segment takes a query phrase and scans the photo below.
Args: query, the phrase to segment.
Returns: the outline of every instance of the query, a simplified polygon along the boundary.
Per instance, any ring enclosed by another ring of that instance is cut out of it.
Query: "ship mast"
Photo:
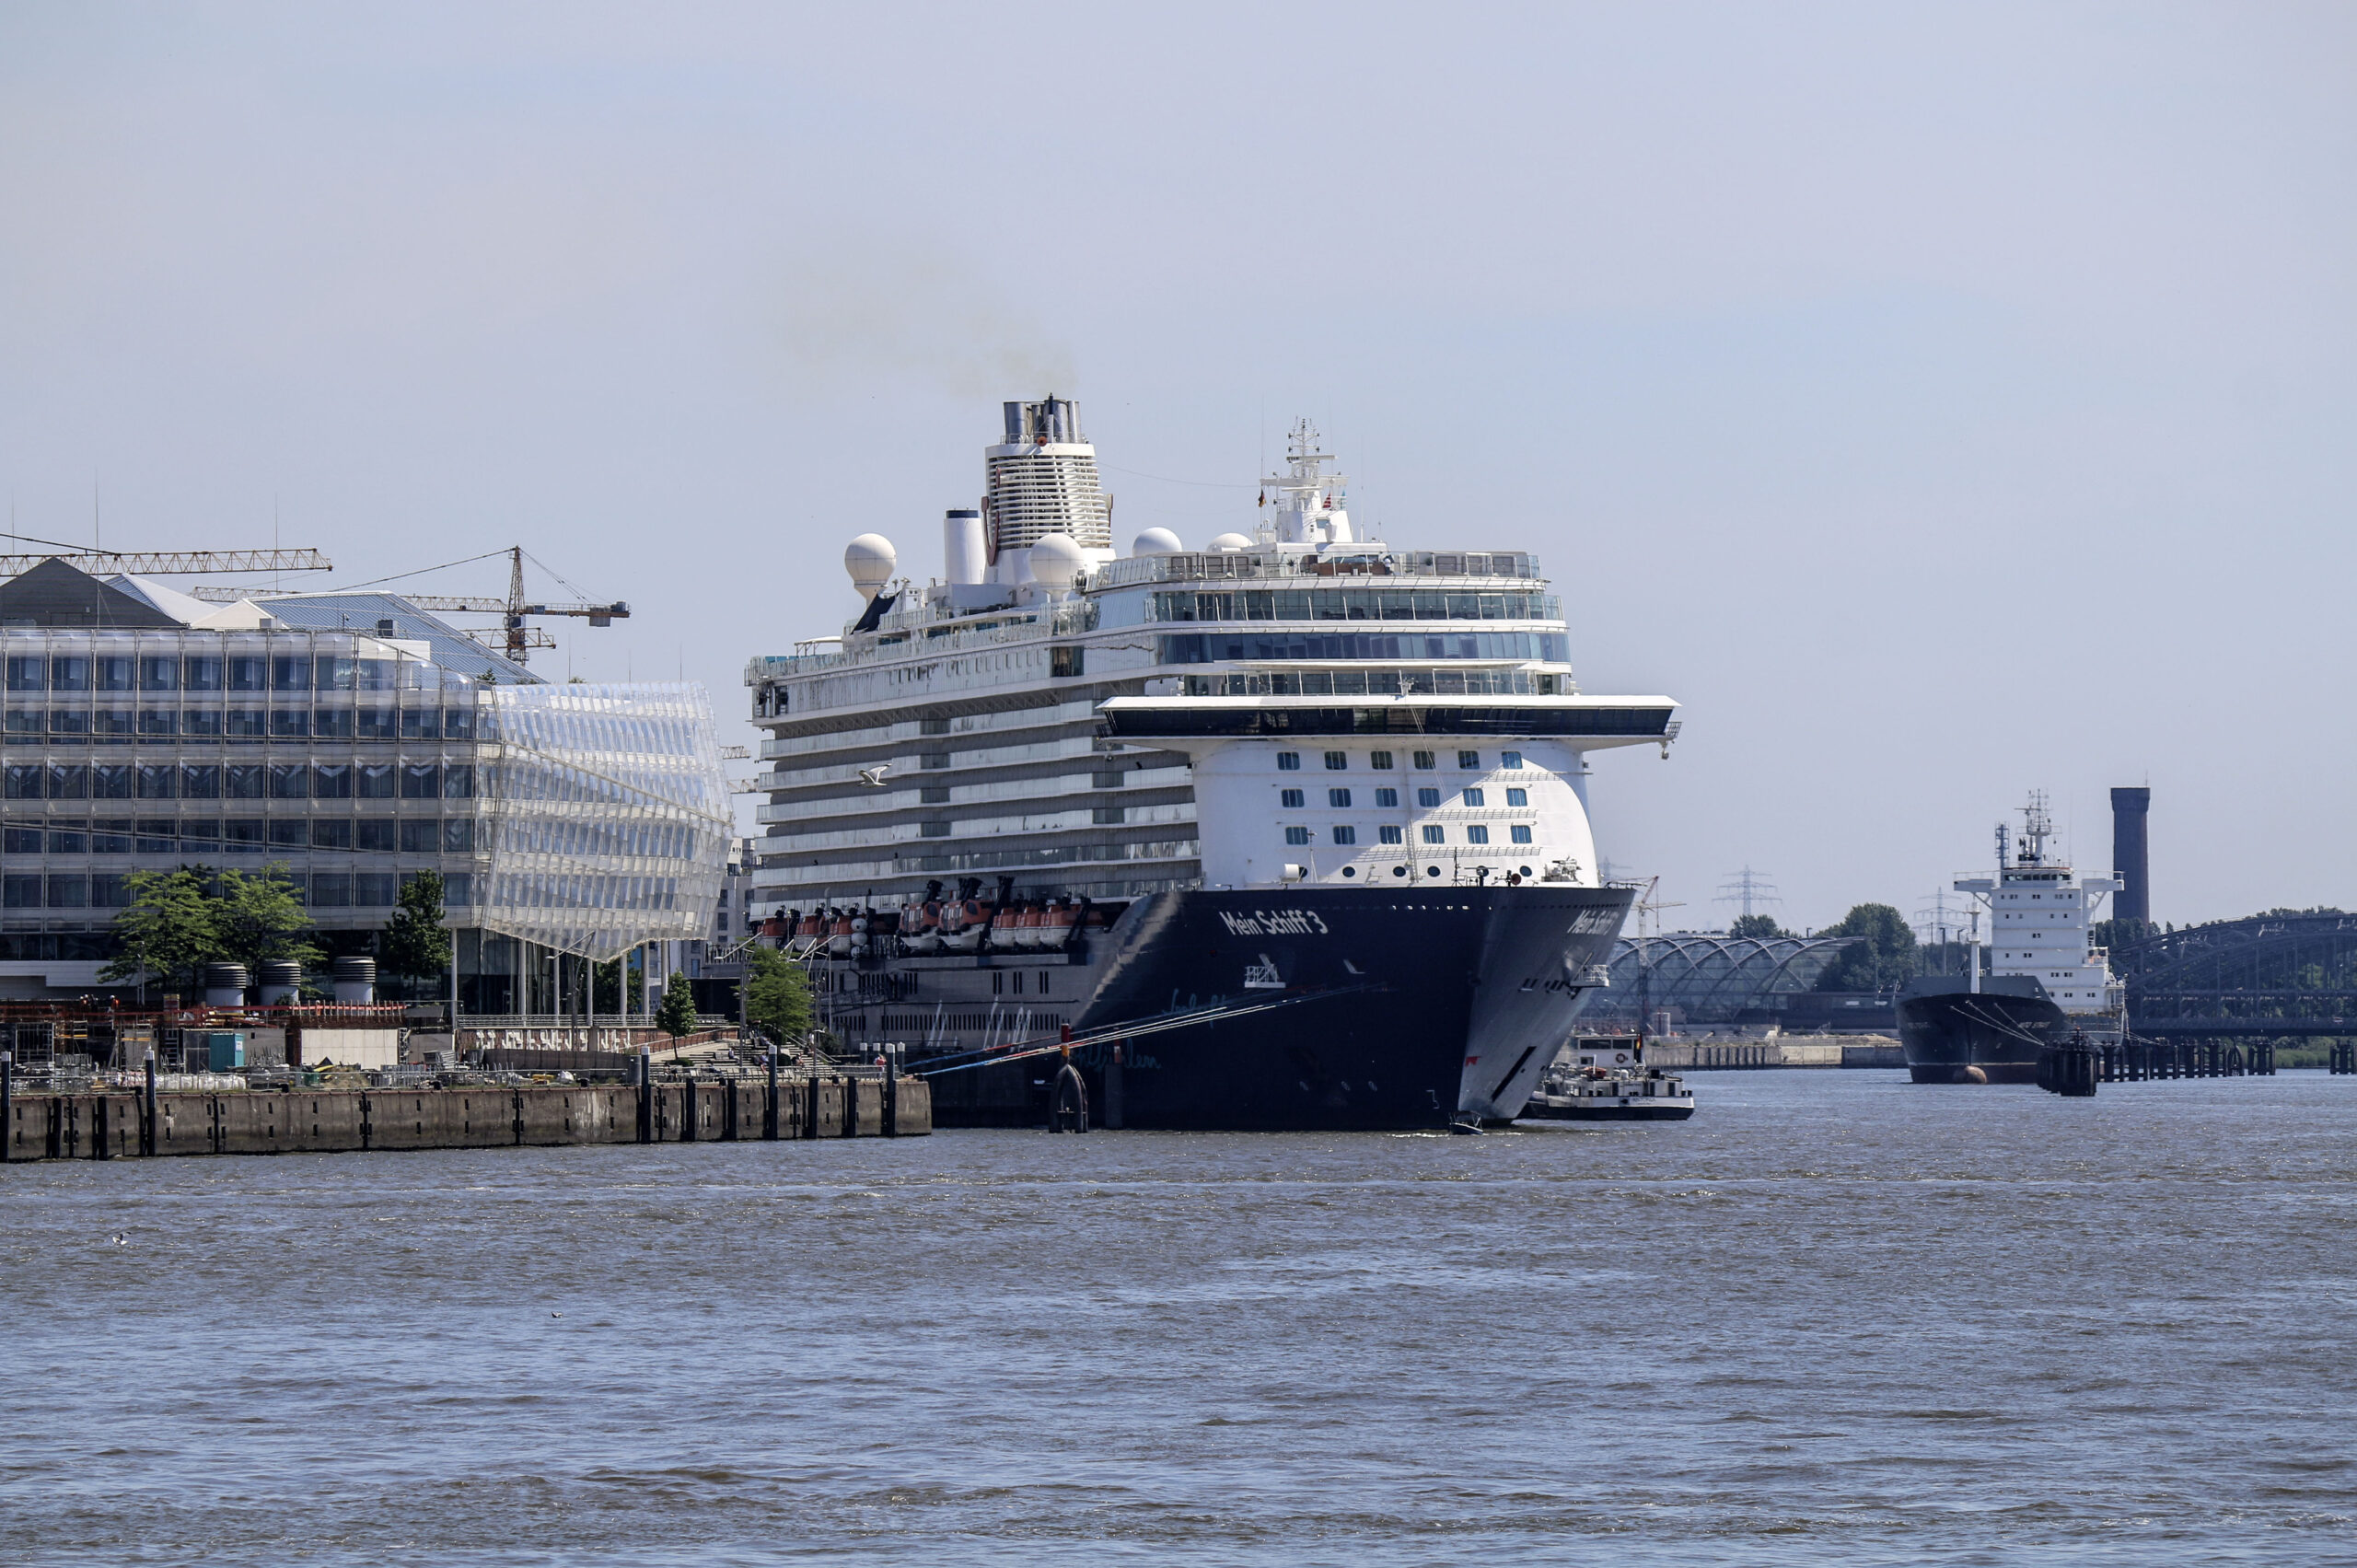
[[[2022,808],[2025,819],[2023,836],[2025,843],[2021,855],[2023,865],[2041,865],[2045,864],[2045,842],[2052,832],[2050,818],[2048,811],[2048,796],[2046,790],[2031,790],[2026,805]]]

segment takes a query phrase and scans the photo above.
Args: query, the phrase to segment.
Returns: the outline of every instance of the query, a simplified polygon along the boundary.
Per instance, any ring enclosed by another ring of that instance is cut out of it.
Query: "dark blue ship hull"
[[[1979,991],[1970,990],[1968,976],[1920,976],[1897,998],[1897,1015],[1905,1058],[1913,1082],[1942,1084],[1978,1082],[2035,1083],[2041,1049],[2066,1040],[2072,1030],[2063,1013],[2033,976],[1984,976]]]
[[[1626,889],[1540,884],[1407,892],[1314,888],[1158,894],[1138,901],[1083,955],[888,961],[887,968],[915,978],[900,990],[900,1019],[919,1018],[930,985],[941,1016],[951,1016],[960,995],[998,995],[986,971],[999,966],[1050,966],[1049,993],[1074,998],[1067,1026],[1092,1041],[1073,1050],[1098,1122],[1170,1130],[1355,1130],[1438,1128],[1467,1121],[1503,1121],[1516,1116],[1573,1024],[1588,968],[1606,959],[1633,895]],[[911,1067],[931,1078],[937,1125],[1039,1125],[1061,1063],[1054,1055],[976,1067],[962,1065],[969,1041],[943,1040],[911,1046]],[[1155,1026],[1209,1009],[1220,1016],[1167,1028]]]

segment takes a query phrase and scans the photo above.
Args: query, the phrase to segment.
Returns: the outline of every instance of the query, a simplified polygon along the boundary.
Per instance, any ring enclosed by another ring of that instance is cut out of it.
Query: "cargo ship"
[[[1186,1130],[1422,1128],[1509,1121],[1521,1111],[1596,986],[1635,894],[1600,879],[1585,796],[1592,752],[1672,744],[1678,704],[1668,697],[1590,695],[1574,682],[1563,611],[1529,552],[1506,549],[1417,550],[1362,535],[1315,429],[1298,424],[1248,526],[1192,547],[1154,527],[1117,552],[1095,454],[1070,399],[1005,403],[1002,438],[986,446],[981,504],[946,511],[940,575],[912,580],[887,538],[863,534],[845,553],[860,610],[840,633],[748,664],[753,722],[763,734],[751,905],[769,937],[808,960],[827,1028],[858,1051],[894,1050],[932,1081],[938,1125],[1039,1125],[1063,1060],[1078,1068],[1103,1122]]]
[[[1968,945],[1966,974],[1919,976],[1900,991],[1896,1010],[1906,1063],[1915,1083],[2035,1083],[2040,1051],[2080,1035],[2098,1045],[2120,1040],[2124,1026],[2124,988],[2112,977],[2106,950],[2090,947],[2091,923],[2101,899],[2121,887],[2117,878],[2081,878],[2046,846],[2053,831],[2043,792],[2033,792],[2024,810],[2024,831],[2009,845],[2006,825],[1998,825],[1996,875],[1957,879],[1954,885],[1984,904],[1990,918],[1990,953],[1984,967],[1977,938]]]

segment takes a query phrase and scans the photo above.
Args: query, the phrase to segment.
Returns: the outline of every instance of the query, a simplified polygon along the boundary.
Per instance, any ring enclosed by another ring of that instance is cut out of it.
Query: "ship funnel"
[[[2113,914],[2118,919],[2150,923],[2147,828],[2151,792],[2149,787],[2120,787],[2110,790],[2113,817],[2113,873],[2122,885],[2114,897]]]
[[[945,518],[945,580],[951,585],[973,585],[984,582],[988,564],[986,543],[981,514],[978,509],[965,508],[947,510]]]

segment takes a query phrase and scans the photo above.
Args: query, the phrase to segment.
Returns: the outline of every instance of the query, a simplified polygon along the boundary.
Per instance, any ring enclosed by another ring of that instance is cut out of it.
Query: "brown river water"
[[[1892,1072],[1701,1073],[1691,1122],[1446,1136],[954,1132],[911,1140],[186,1159],[0,1168],[0,1562],[745,1564],[797,1559],[891,1562],[1458,1563],[1486,1560],[1634,1563],[2350,1562],[2357,1549],[2357,1080],[2318,1074],[2119,1086],[2072,1102],[2028,1088],[1917,1088]]]

